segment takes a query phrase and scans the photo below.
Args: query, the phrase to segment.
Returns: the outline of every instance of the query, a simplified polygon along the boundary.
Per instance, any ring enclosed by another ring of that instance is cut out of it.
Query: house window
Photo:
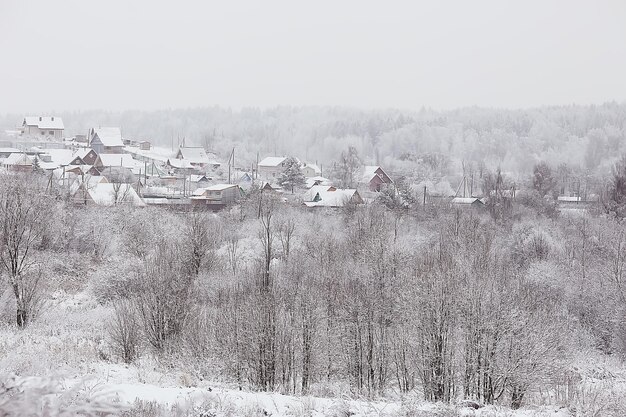
[[[42,130],[41,135],[45,135],[45,131],[43,131]]]
[[[54,131],[49,131],[50,136],[51,135],[54,135]]]

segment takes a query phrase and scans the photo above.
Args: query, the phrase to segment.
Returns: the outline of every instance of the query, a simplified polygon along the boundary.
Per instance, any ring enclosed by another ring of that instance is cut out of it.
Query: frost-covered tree
[[[298,188],[304,186],[307,180],[301,170],[301,164],[295,158],[289,157],[285,162],[285,167],[283,171],[280,175],[278,181],[279,185],[284,188],[290,189],[293,194],[295,188]]]
[[[343,151],[340,156],[339,161],[335,164],[334,171],[334,175],[339,181],[341,187],[346,188],[354,188],[359,180],[358,176],[361,170],[362,162],[357,150],[354,146],[350,146],[347,151]]]
[[[17,306],[16,321],[18,326],[25,327],[32,316],[32,310],[39,281],[39,277],[35,268],[34,257],[45,230],[47,218],[50,214],[53,203],[50,197],[45,194],[45,187],[40,177],[34,176],[4,174],[0,179],[0,265],[8,278],[8,282],[13,291]]]
[[[195,276],[191,273],[184,262],[184,257],[180,247],[174,244],[166,245],[162,244],[155,252],[146,258],[142,269],[131,283],[131,287],[135,292],[130,295],[141,318],[144,334],[148,342],[155,348],[161,351],[169,347],[171,342],[181,335],[190,313]]]

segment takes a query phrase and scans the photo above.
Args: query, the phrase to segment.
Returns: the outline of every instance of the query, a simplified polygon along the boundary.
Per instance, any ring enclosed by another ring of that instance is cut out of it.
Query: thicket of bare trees
[[[600,355],[626,355],[625,307],[626,228],[615,216],[578,215],[550,218],[527,209],[510,218],[507,206],[518,204],[502,191],[504,181],[497,172],[485,185],[503,200],[484,210],[455,210],[448,206],[406,207],[374,203],[342,211],[308,212],[260,192],[252,193],[242,206],[217,214],[114,207],[105,212],[93,207],[61,205],[39,189],[36,182],[4,181],[0,201],[2,280],[16,294],[17,324],[24,327],[32,316],[34,283],[48,280],[46,273],[39,273],[38,255],[49,252],[61,256],[75,252],[88,260],[96,271],[84,287],[111,309],[107,319],[112,357],[129,363],[146,354],[213,364],[223,378],[245,387],[289,393],[319,393],[333,386],[348,387],[356,395],[373,397],[417,391],[427,400],[450,402],[467,397],[486,404],[505,403],[515,408],[537,399],[539,391],[561,392],[571,383],[572,359],[577,352],[595,350]],[[58,205],[62,222],[54,223],[45,215]]]

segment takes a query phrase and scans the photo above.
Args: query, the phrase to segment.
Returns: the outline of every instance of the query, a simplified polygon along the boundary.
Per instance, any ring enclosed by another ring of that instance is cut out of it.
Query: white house
[[[318,165],[309,163],[303,163],[301,167],[301,170],[304,176],[308,178],[321,176],[322,172],[320,167]]]
[[[63,140],[64,126],[61,118],[53,116],[36,116],[34,117],[25,117],[20,130],[20,135],[27,136],[41,138]]]
[[[105,153],[110,154],[118,154],[123,152],[124,148],[124,144],[123,142],[120,128],[116,127],[99,127],[97,128],[92,128],[89,133],[89,143],[91,148],[99,154]]]
[[[259,178],[270,181],[278,178],[280,174],[284,171],[285,167],[285,163],[288,158],[286,157],[267,157],[258,163],[257,170]]]
[[[217,168],[221,165],[214,154],[207,153],[204,148],[200,147],[183,147],[181,146],[176,154],[175,158],[180,160],[184,160],[190,163],[193,167],[204,168],[210,167]]]

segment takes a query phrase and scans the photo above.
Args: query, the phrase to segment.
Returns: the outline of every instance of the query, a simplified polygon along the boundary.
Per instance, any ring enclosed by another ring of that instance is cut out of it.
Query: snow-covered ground
[[[494,417],[499,416],[522,417],[542,416],[563,417],[575,415],[564,408],[547,407],[518,410],[514,411],[504,407],[490,406],[481,408],[477,410],[467,407],[428,403],[410,398],[400,401],[370,401],[346,398],[323,398],[308,396],[289,396],[276,393],[249,392],[221,387],[211,387],[209,383],[204,383],[198,387],[186,387],[166,384],[162,386],[148,383],[141,383],[135,380],[136,372],[130,367],[115,365],[99,366],[97,371],[105,374],[73,379],[66,379],[61,382],[62,389],[78,393],[90,399],[103,401],[118,405],[122,410],[146,404],[166,410],[171,410],[173,406],[199,416],[285,416],[309,416],[313,417],[336,416],[368,417],[373,416],[433,416]],[[28,378],[25,385],[40,386],[46,378]]]
[[[548,416],[560,417],[580,415],[555,406],[542,408],[533,407],[514,411],[503,407],[491,406],[475,409],[427,403],[414,396],[395,400],[373,401],[345,397],[325,398],[310,396],[292,396],[241,390],[208,375],[200,377],[193,374],[193,368],[177,368],[146,355],[131,365],[117,363],[109,357],[103,347],[106,336],[105,317],[111,312],[85,290],[72,295],[61,292],[53,294],[52,301],[46,308],[46,314],[26,329],[20,330],[12,326],[0,327],[0,370],[16,375],[27,385],[42,386],[42,381],[50,377],[63,390],[88,398],[101,399],[126,407],[134,407],[149,403],[166,408],[175,406],[203,411],[200,415],[229,416],[252,415],[291,416],[505,416],[517,417]]]

